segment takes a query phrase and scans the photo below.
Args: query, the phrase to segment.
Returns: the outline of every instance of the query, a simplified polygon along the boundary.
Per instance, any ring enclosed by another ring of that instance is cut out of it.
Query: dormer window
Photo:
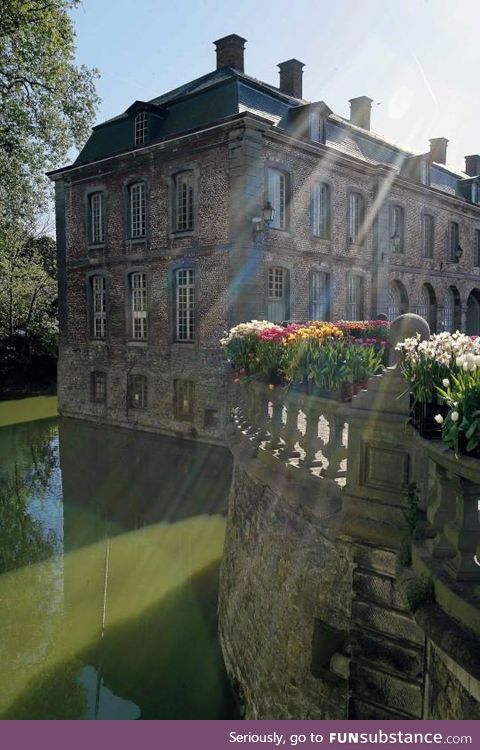
[[[430,167],[427,161],[423,160],[420,163],[420,181],[423,185],[430,186]]]
[[[143,112],[137,115],[135,119],[135,145],[139,145],[143,144],[147,141],[148,135],[148,125],[147,114]]]
[[[325,143],[325,119],[316,112],[310,112],[310,140],[319,143]]]
[[[471,198],[472,202],[477,204],[480,203],[480,193],[479,186],[477,182],[473,182],[471,186]]]

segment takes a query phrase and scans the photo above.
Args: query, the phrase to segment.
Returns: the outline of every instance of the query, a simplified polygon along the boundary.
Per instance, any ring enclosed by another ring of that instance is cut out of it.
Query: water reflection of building
[[[122,114],[97,126],[74,164],[51,174],[56,184],[57,238],[60,260],[60,405],[63,414],[214,441],[220,439],[226,414],[224,367],[218,342],[228,325],[253,318],[286,319],[357,319],[415,311],[427,319],[433,330],[463,328],[472,333],[480,332],[480,155],[466,156],[465,172],[447,166],[447,139],[431,138],[429,150],[416,156],[370,130],[372,100],[362,95],[351,100],[350,119],[334,114],[324,101],[308,102],[302,97],[302,63],[294,59],[281,63],[279,88],[244,74],[244,39],[234,34],[217,41],[217,70],[148,102],[136,101]]]
[[[224,718],[231,715],[232,707],[216,636],[216,607],[218,566],[223,546],[225,508],[231,477],[230,456],[225,449],[210,445],[183,442],[154,435],[101,427],[80,422],[60,421],[60,452],[63,483],[65,555],[64,580],[66,614],[72,631],[81,627],[83,635],[73,639],[82,643],[81,659],[90,666],[81,676],[88,689],[89,707],[98,718],[111,709],[130,717],[136,706],[141,718]]]

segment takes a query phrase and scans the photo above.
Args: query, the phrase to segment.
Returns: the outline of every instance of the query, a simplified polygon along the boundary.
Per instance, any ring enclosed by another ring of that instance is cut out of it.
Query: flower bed
[[[419,335],[398,344],[396,349],[401,352],[401,368],[408,382],[411,395],[412,413],[412,424],[426,438],[441,438],[456,454],[463,453],[478,455],[480,446],[480,339],[457,332],[453,334],[445,333],[431,335],[428,340],[421,341]],[[424,417],[423,424],[418,418],[420,412]]]
[[[341,321],[337,324],[328,322],[293,323],[284,327],[264,321],[252,321],[233,327],[221,342],[236,373],[236,381],[245,376],[257,374],[271,385],[283,383],[292,387],[346,400],[361,387],[365,387],[369,378],[382,370],[385,340],[389,324],[382,321],[348,322]]]

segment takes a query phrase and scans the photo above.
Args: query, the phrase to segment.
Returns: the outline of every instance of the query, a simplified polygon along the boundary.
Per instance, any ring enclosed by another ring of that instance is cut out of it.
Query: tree
[[[10,340],[19,332],[50,343],[55,330],[56,302],[54,244],[48,237],[40,237],[39,226],[50,210],[51,187],[44,173],[65,161],[72,145],[79,149],[88,135],[99,99],[95,91],[96,70],[75,64],[75,34],[70,13],[79,4],[78,0],[1,0],[0,5],[0,347],[5,336]]]

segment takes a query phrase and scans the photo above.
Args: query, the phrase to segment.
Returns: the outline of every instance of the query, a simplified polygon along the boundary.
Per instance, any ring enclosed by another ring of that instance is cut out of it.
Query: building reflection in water
[[[3,718],[230,718],[234,713],[216,636],[216,608],[218,567],[222,551],[231,468],[228,451],[219,448],[145,434],[94,426],[83,422],[60,421],[58,450],[55,423],[38,423],[0,430],[0,450],[8,437],[10,448],[0,474],[1,493],[11,498],[21,489],[22,525],[37,543],[4,566],[0,578],[0,600],[15,605],[1,614],[7,672],[4,676],[0,709]],[[18,516],[15,530],[10,523],[10,540],[19,533]],[[42,485],[33,475],[43,472]]]

